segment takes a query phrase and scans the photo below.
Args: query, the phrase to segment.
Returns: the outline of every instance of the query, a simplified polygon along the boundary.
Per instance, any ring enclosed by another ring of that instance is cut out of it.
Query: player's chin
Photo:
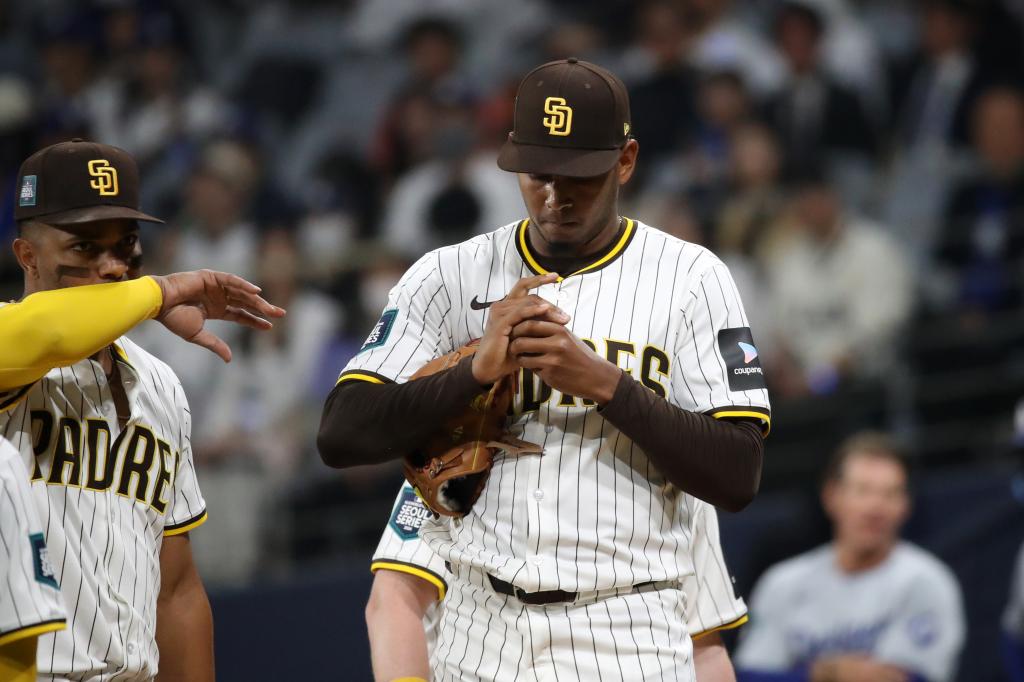
[[[539,226],[544,237],[550,248],[554,249],[561,248],[570,248],[576,245],[584,232],[582,223],[578,221],[555,222],[553,221],[542,221]]]

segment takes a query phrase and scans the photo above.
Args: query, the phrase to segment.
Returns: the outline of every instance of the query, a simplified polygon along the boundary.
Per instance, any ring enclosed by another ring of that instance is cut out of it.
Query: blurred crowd
[[[776,418],[770,457],[777,473],[799,471],[850,430],[866,426],[889,428],[923,461],[1009,453],[1014,402],[1024,393],[1021,305],[1024,294],[1024,3],[1019,0],[659,0],[652,1],[502,0],[211,0],[201,3],[119,0],[0,2],[0,242],[11,242],[15,174],[20,161],[42,145],[79,136],[128,149],[141,164],[144,209],[168,221],[145,229],[146,268],[155,273],[210,267],[249,276],[290,313],[269,335],[220,328],[236,352],[229,372],[205,350],[191,348],[155,328],[139,331],[141,343],[176,369],[192,402],[194,448],[217,531],[197,535],[196,542],[234,550],[232,562],[207,561],[210,580],[233,581],[376,541],[395,487],[395,468],[331,473],[318,463],[313,441],[322,402],[348,358],[358,349],[399,276],[421,253],[524,217],[517,184],[494,165],[496,150],[511,128],[512,97],[522,73],[545,60],[577,55],[618,72],[630,88],[634,134],[641,144],[639,173],[626,189],[626,214],[712,249],[729,264],[741,289],[771,386]],[[20,297],[21,274],[7,249],[0,250],[0,296]]]

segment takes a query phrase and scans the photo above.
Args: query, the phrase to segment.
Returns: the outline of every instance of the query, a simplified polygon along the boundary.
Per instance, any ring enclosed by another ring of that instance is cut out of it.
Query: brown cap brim
[[[98,206],[84,207],[66,210],[51,214],[35,216],[30,220],[36,220],[43,223],[55,225],[72,225],[112,219],[131,219],[146,222],[159,223],[163,225],[164,221],[149,215],[128,207],[108,205],[100,205]]]
[[[620,148],[592,150],[520,144],[508,139],[501,148],[497,162],[500,169],[511,172],[570,177],[592,177],[605,174],[614,167],[622,152]]]

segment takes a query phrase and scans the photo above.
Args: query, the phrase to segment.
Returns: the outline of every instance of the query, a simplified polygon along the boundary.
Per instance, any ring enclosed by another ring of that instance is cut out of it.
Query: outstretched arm
[[[207,319],[224,319],[259,329],[269,328],[271,324],[266,318],[281,317],[285,312],[258,296],[259,288],[239,277],[225,273],[203,270],[127,281],[69,288],[35,293],[20,302],[0,307],[0,392],[33,383],[53,368],[71,365],[96,353],[144,320],[155,318],[176,334],[189,341],[208,348],[227,361],[231,358],[227,345],[203,327]]]

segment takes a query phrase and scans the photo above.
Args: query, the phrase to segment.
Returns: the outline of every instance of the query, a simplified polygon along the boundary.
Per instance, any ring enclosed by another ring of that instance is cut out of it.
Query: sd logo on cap
[[[137,165],[128,153],[116,147],[76,139],[50,146],[40,150],[24,161],[19,170],[18,179],[18,199],[14,214],[16,221],[35,220],[54,225],[71,225],[118,218],[160,223],[164,222],[139,211],[139,177]]]
[[[571,58],[541,65],[528,73],[519,86],[516,97],[514,115],[514,128],[501,150],[498,160],[499,167],[511,172],[578,177],[590,177],[604,174],[614,166],[623,147],[629,139],[630,115],[627,90],[620,79],[608,71],[591,63]]]

